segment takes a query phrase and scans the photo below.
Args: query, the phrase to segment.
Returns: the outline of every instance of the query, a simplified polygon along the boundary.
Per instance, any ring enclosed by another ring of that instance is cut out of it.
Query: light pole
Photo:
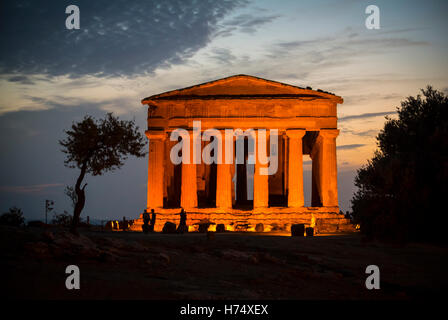
[[[47,216],[48,212],[51,212],[49,211],[53,210],[54,201],[50,200],[46,200],[45,203],[45,224],[48,224],[47,220]]]

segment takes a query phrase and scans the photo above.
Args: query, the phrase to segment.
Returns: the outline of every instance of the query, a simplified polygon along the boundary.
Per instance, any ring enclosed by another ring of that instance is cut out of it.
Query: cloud
[[[337,58],[350,52],[355,53],[368,53],[366,54],[378,53],[390,50],[390,48],[417,46],[426,46],[431,43],[424,41],[411,40],[406,38],[371,37],[367,36],[359,37],[359,34],[354,34],[352,33],[348,35],[343,34],[335,35],[332,37],[321,37],[309,40],[300,40],[279,42],[272,44],[270,53],[268,53],[269,56],[282,55],[297,52],[310,54],[318,52],[324,54],[326,58]]]
[[[316,75],[323,72],[326,78],[332,69],[338,70],[337,76],[339,80],[344,73],[339,72],[340,68],[348,67],[359,64],[375,56],[387,55],[398,51],[409,50],[412,48],[431,46],[429,42],[391,35],[375,35],[364,33],[355,33],[345,30],[341,32],[336,32],[330,36],[324,36],[307,39],[290,40],[286,41],[279,40],[271,43],[265,50],[265,57],[267,61],[277,61],[281,62],[270,68],[276,72],[286,72],[295,66],[298,71],[301,75]],[[328,82],[329,80],[333,85],[339,81],[329,77]],[[350,75],[350,85],[357,84],[351,80],[355,75]],[[259,65],[270,64],[268,63],[260,63]],[[288,60],[290,63],[283,63]]]
[[[226,48],[213,48],[212,50],[211,48],[211,53],[210,58],[211,58],[221,64],[230,64],[238,58],[236,56],[232,54],[231,50],[230,50]]]
[[[56,95],[45,98],[34,96],[25,96],[23,97],[41,107],[37,109],[49,109],[53,108],[74,107],[82,105],[87,105],[94,108],[101,110],[113,112],[119,114],[127,113],[131,110],[136,109],[129,106],[135,105],[141,108],[139,101],[134,101],[130,98],[123,97],[121,98],[117,98],[96,100],[74,97],[67,97]]]
[[[17,75],[19,76],[14,76],[9,78],[8,80],[9,82],[13,82],[22,84],[27,85],[31,85],[35,83],[28,77],[23,75]]]
[[[277,19],[281,17],[281,15],[268,15],[262,16],[249,14],[241,14],[237,16],[224,21],[220,24],[220,28],[215,35],[218,36],[229,36],[238,31],[244,33],[251,34],[255,33],[260,26],[270,23]],[[260,11],[259,9],[256,11]]]
[[[356,115],[352,115],[343,117],[341,117],[337,120],[340,122],[356,119],[362,119],[376,117],[389,115],[394,114],[396,114],[396,111],[388,111],[386,112],[367,113],[365,113]]]
[[[59,183],[54,183],[52,184],[43,184],[24,186],[0,186],[0,192],[14,193],[25,194],[31,194],[40,193],[49,189],[63,186],[63,184]]]
[[[345,105],[350,104],[363,104],[363,103],[375,100],[395,100],[403,98],[403,95],[398,93],[367,93],[369,94],[355,95],[348,95],[344,96],[344,103]]]
[[[2,42],[8,46],[4,45],[0,51],[0,73],[19,74],[45,74],[50,76],[69,75],[74,78],[86,75],[111,76],[121,75],[130,76],[153,72],[157,67],[180,63],[210,42],[213,33],[217,30],[217,23],[234,9],[247,3],[245,0],[220,0],[198,1],[191,0],[179,1],[174,0],[156,1],[135,0],[131,2],[122,0],[109,1],[101,0],[92,1],[80,0],[76,2],[80,10],[80,30],[66,30],[65,25],[65,9],[72,1],[54,1],[46,0],[28,2],[30,1],[1,1],[0,18],[2,22]],[[246,26],[250,28],[257,25],[257,21],[253,20]],[[26,79],[15,78],[11,81],[26,81]]]
[[[256,28],[264,24],[270,23],[281,16],[279,15],[255,16],[248,14],[242,14],[230,20],[224,22],[223,25],[237,27],[244,33],[254,33],[256,30]]]
[[[381,33],[382,34],[390,34],[405,33],[417,31],[421,31],[429,28],[426,28],[421,27],[419,28],[402,28],[386,30],[382,30]]]
[[[342,132],[363,137],[374,137],[378,134],[379,130],[374,129],[361,131],[358,131],[346,128],[341,128]]]
[[[337,146],[337,149],[340,150],[349,150],[359,148],[364,146],[367,144],[349,144],[347,145],[343,145]]]

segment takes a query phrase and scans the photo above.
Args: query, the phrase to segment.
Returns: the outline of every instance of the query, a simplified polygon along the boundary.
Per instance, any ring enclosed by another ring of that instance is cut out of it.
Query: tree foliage
[[[64,209],[64,212],[59,214],[57,213],[55,213],[52,220],[52,224],[66,227],[70,227],[72,223],[73,219],[72,215],[71,215],[66,211]]]
[[[441,92],[429,86],[421,91],[423,96],[419,94],[415,97],[408,97],[397,110],[398,115],[397,119],[386,118],[386,123],[376,138],[378,147],[373,157],[365,166],[358,170],[355,183],[358,189],[351,201],[354,221],[360,224],[362,232],[368,236],[386,239],[403,240],[441,240],[447,224],[446,208],[443,208],[444,198],[447,194],[448,162],[448,97]]]
[[[87,184],[82,185],[85,175],[88,173],[94,176],[103,174],[104,172],[116,170],[122,166],[129,155],[140,157],[145,157],[144,148],[146,141],[136,125],[134,121],[124,121],[119,119],[108,113],[104,119],[97,120],[90,116],[85,116],[83,120],[77,123],[73,123],[71,129],[66,131],[66,138],[59,141],[66,158],[64,162],[67,167],[80,169],[80,173],[75,185],[74,190],[75,194],[69,197],[75,200],[72,228],[72,232],[76,232],[76,226],[78,225],[81,212],[85,204],[85,189]]]
[[[59,142],[63,147],[62,151],[66,154],[65,166],[72,168],[77,168],[81,169],[85,166],[87,172],[94,176],[99,175],[107,171],[112,171],[121,167],[130,154],[142,158],[145,154],[143,150],[145,143],[144,137],[139,131],[134,121],[128,121],[120,120],[111,113],[108,113],[105,119],[95,120],[92,116],[87,116],[80,122],[73,124],[71,130],[65,131],[67,138]]]
[[[0,217],[0,225],[17,226],[23,226],[24,224],[24,219],[22,210],[16,207],[10,207],[9,212],[3,213]]]
[[[66,186],[64,190],[65,195],[70,199],[72,207],[74,208],[77,202],[77,195],[75,189],[75,187],[71,186]]]

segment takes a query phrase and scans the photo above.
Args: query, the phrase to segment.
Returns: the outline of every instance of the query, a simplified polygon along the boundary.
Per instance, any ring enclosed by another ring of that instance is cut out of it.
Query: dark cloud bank
[[[108,1],[102,0],[88,1],[43,0],[39,1],[0,1],[0,27],[2,34],[0,57],[0,73],[37,74],[46,74],[52,76],[69,74],[74,77],[90,74],[105,76],[123,75],[128,76],[149,72],[160,66],[181,62],[209,42],[212,35],[217,29],[217,24],[223,17],[234,9],[246,4],[247,0],[174,0],[156,1],[140,0],[128,1],[120,0]],[[64,9],[71,4],[78,5],[80,12],[81,30],[66,30],[65,21],[68,16]],[[24,83],[28,79],[13,77],[11,81]]]

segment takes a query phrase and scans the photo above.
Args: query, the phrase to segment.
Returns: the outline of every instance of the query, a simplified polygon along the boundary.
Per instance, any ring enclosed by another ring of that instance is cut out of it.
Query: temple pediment
[[[185,88],[170,91],[148,97],[142,100],[143,105],[151,101],[160,100],[212,99],[242,99],[246,98],[255,99],[253,98],[274,99],[278,98],[287,99],[323,99],[330,100],[336,103],[343,103],[342,98],[333,94],[320,90],[316,90],[308,89],[247,75],[236,75]]]

